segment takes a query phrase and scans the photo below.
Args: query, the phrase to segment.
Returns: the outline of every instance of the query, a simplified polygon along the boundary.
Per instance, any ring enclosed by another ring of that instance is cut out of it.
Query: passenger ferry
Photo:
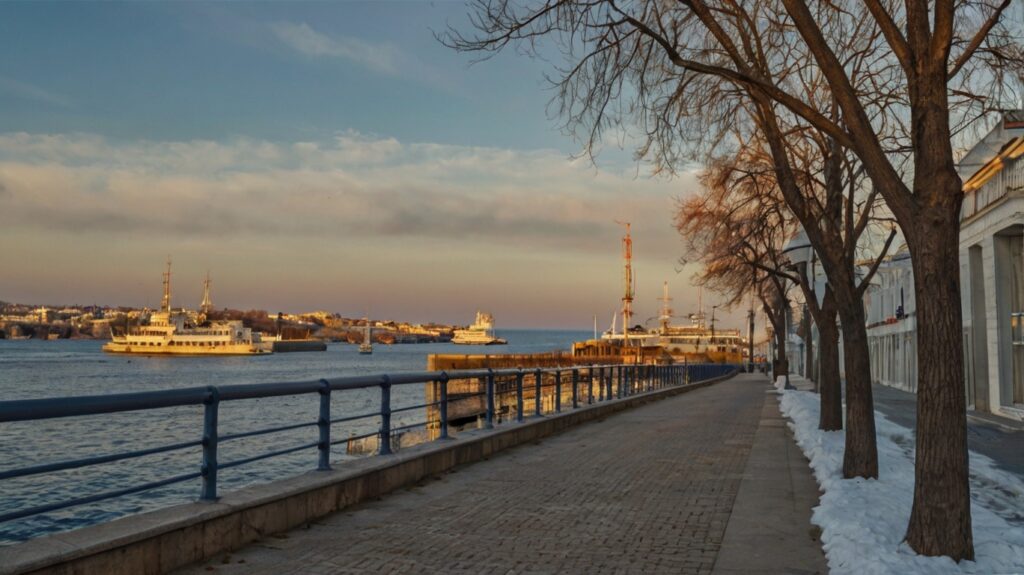
[[[494,320],[492,315],[488,313],[477,311],[475,322],[467,328],[455,330],[452,343],[456,344],[473,345],[486,345],[507,344],[506,340],[496,337],[494,333]]]
[[[251,355],[272,353],[272,342],[262,342],[260,334],[244,326],[240,320],[206,322],[206,316],[212,309],[209,298],[209,277],[204,284],[204,298],[200,313],[195,316],[184,310],[173,311],[170,306],[171,297],[170,286],[171,266],[168,260],[164,280],[164,293],[160,311],[151,314],[148,325],[132,327],[124,334],[112,335],[112,340],[103,346],[103,351],[114,353],[185,355]]]
[[[669,299],[667,282],[665,282],[662,309],[659,317],[660,325],[658,329],[648,330],[636,326],[621,333],[617,333],[614,326],[602,335],[601,341],[643,347],[660,347],[675,359],[692,362],[739,363],[745,361],[747,340],[738,329],[715,329],[713,321],[710,330],[706,325],[703,310],[689,316],[691,324],[687,326],[672,325],[672,311],[668,306]]]

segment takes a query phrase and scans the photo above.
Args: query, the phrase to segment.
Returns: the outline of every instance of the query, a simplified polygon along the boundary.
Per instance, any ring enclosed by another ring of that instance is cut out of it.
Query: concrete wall
[[[613,413],[725,380],[732,375],[690,385],[667,388],[534,419],[518,424],[507,424],[495,429],[462,433],[454,440],[428,443],[394,454],[348,462],[332,471],[312,471],[303,475],[233,492],[212,503],[191,503],[129,517],[73,531],[41,537],[19,545],[0,548],[0,575],[43,574],[71,575],[97,573],[108,575],[161,573],[238,548],[263,537],[299,526],[341,509],[436,476],[459,465],[476,462],[502,450],[555,434],[586,422],[604,418]]]

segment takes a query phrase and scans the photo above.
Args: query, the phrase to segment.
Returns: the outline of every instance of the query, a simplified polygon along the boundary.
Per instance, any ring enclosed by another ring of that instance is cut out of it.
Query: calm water
[[[100,341],[0,341],[0,400],[86,395],[211,385],[306,380],[341,376],[425,370],[428,353],[531,353],[569,349],[572,342],[591,336],[588,332],[503,330],[497,334],[510,340],[507,346],[482,348],[442,344],[376,345],[372,356],[359,355],[355,345],[330,344],[325,352],[275,354],[261,357],[164,357],[114,356],[102,353]],[[39,421],[0,424],[0,470],[82,457],[197,440],[201,437],[202,407],[186,407]],[[0,513],[198,471],[201,458],[200,447],[107,464],[0,482]],[[137,494],[16,521],[0,524],[0,545],[196,499],[201,481],[197,479]],[[319,397],[314,395],[224,402],[219,409],[219,431],[222,435],[317,419]],[[221,471],[218,478],[220,493],[316,468],[317,451],[313,448]],[[316,441],[316,426],[220,443],[218,458],[221,463]],[[332,394],[332,417],[375,412],[379,407],[379,392],[374,389]],[[393,408],[424,403],[423,386],[413,385],[393,388]],[[332,427],[333,438],[373,431],[378,424],[376,418]],[[422,422],[426,416],[420,409],[393,415],[393,426]],[[340,462],[347,458],[344,443],[333,447],[332,460]]]

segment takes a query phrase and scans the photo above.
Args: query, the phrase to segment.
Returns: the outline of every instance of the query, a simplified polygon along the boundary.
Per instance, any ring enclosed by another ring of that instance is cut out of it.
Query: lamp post
[[[815,292],[815,280],[813,267],[815,252],[805,231],[801,229],[799,234],[792,239],[783,250],[781,254],[786,254],[794,269],[804,265],[805,276],[807,265],[811,265],[812,269],[809,279],[809,285],[812,297],[818,298]],[[804,338],[806,342],[807,358],[803,370],[807,376],[811,375],[806,366],[812,362],[813,348],[811,333],[810,322],[808,322],[808,329]],[[807,315],[807,305],[805,297],[803,316]],[[804,363],[803,356],[803,344],[801,344],[801,362]],[[815,380],[815,391],[818,392],[818,382]],[[788,375],[787,371],[787,378],[786,387],[789,388]],[[788,329],[784,337],[788,337]],[[783,319],[788,318],[788,312]]]

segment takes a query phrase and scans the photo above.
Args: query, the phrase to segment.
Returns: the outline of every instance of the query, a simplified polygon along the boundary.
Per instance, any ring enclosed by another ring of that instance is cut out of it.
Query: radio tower
[[[168,255],[167,264],[167,268],[163,275],[163,296],[161,306],[161,311],[168,313],[170,312],[171,298],[170,284],[171,272],[171,259]]]
[[[623,326],[624,343],[628,345],[629,341],[628,336],[632,314],[632,305],[634,293],[634,278],[631,264],[632,256],[632,242],[630,232],[630,223],[616,220],[616,223],[625,226],[626,233],[622,241],[623,251],[623,255],[625,263],[624,274],[624,295],[622,299],[623,304],[622,308]]]

